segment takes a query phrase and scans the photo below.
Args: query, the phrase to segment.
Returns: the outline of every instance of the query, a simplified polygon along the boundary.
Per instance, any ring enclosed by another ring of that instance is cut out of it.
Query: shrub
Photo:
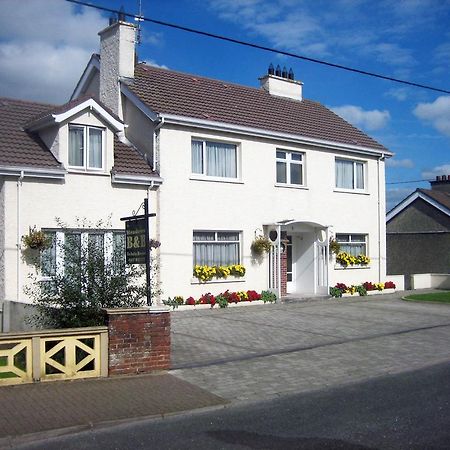
[[[261,292],[261,299],[264,303],[269,302],[276,302],[277,298],[276,294],[271,292],[267,290]]]

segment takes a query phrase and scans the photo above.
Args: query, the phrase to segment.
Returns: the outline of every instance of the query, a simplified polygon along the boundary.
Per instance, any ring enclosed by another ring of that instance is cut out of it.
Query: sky
[[[450,0],[252,0],[141,0],[143,15],[150,18],[198,29],[306,56],[439,88],[450,91]],[[433,180],[436,175],[450,175],[450,95],[364,76],[297,59],[232,44],[144,22],[138,52],[139,59],[158,66],[255,87],[259,86],[258,78],[265,74],[270,63],[293,69],[296,79],[304,81],[303,94],[305,98],[321,102],[387,147],[395,156],[387,161],[386,173],[388,210],[417,188],[430,188],[429,183],[421,180]],[[92,53],[99,51],[99,39],[97,33],[107,25],[110,14],[92,8],[82,7],[60,0],[0,0],[0,96],[52,103],[63,103],[68,100]],[[133,13],[138,13],[139,0],[89,0],[94,4]]]

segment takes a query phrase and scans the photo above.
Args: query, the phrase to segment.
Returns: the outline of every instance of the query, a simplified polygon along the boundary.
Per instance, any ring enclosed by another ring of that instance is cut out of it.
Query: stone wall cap
[[[106,313],[109,315],[134,314],[144,314],[148,313],[149,314],[162,313],[169,312],[170,308],[166,306],[162,305],[152,305],[154,306],[149,306],[130,308],[117,308],[105,309]]]

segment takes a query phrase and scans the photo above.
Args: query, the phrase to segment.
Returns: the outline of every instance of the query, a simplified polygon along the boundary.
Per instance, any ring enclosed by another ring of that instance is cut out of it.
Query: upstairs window
[[[194,265],[224,266],[240,264],[240,231],[193,231],[193,241]]]
[[[276,150],[276,179],[278,184],[298,185],[300,186],[304,184],[304,178],[303,167],[304,155],[303,153],[280,150]]]
[[[336,234],[336,240],[340,245],[340,250],[354,256],[363,255],[367,255],[367,234]]]
[[[361,191],[365,190],[365,164],[364,162],[345,159],[336,159],[335,163],[336,179],[336,188],[340,189],[353,190],[357,190]]]
[[[103,169],[103,129],[88,126],[70,125],[69,128],[69,156],[68,161],[70,167],[89,169]]]
[[[191,152],[192,173],[209,177],[230,178],[237,179],[237,146],[232,144],[217,142],[195,140],[192,141]]]

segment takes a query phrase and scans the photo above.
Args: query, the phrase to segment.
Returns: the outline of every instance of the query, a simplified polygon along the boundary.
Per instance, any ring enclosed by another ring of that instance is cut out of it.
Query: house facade
[[[431,182],[431,189],[418,189],[407,197],[390,211],[387,215],[387,269],[389,274],[396,274],[405,275],[430,273],[439,274],[450,273],[450,176],[436,176],[436,180]],[[407,256],[404,249],[408,249]]]
[[[290,75],[270,69],[260,80],[260,87],[253,88],[135,63],[135,27],[119,20],[100,32],[100,54],[92,56],[58,122],[34,119],[25,132],[37,134],[58,176],[53,180],[30,179],[29,192],[19,166],[13,175],[2,174],[2,206],[11,215],[2,237],[8,256],[3,259],[3,278],[19,267],[20,236],[32,225],[55,233],[54,216],[70,223],[76,217],[111,217],[112,231],[122,229],[119,218],[137,208],[145,195],[149,198],[150,211],[156,213],[151,236],[162,243],[158,251],[159,278],[164,298],[177,295],[198,297],[207,292],[271,289],[280,296],[288,294],[326,294],[336,282],[355,284],[367,281],[386,281],[385,219],[385,159],[392,155],[387,149],[319,103],[303,98],[303,84]],[[75,171],[69,162],[70,132],[74,141],[87,139],[90,128],[104,130],[105,159],[101,171],[86,167]],[[337,262],[329,247],[330,239],[339,242],[342,250],[351,255],[365,255],[371,260],[368,264],[344,266]],[[195,267],[234,267],[236,274],[201,282],[192,272]],[[20,283],[11,275],[2,294],[3,298],[22,299]],[[262,234],[272,243],[269,254],[257,255],[251,250],[252,242]],[[21,207],[20,226],[14,215],[19,190],[22,204],[29,201],[27,208]],[[116,168],[116,155],[128,151],[121,167]],[[131,171],[129,157],[131,153],[136,160]]]
[[[97,100],[85,97],[59,107],[49,105],[10,99],[0,99],[0,298],[2,306],[2,331],[22,330],[23,304],[30,301],[23,289],[31,283],[29,277],[36,273],[35,259],[39,254],[25,246],[22,238],[30,233],[33,228],[44,231],[51,241],[51,247],[44,251],[50,259],[48,266],[39,268],[43,279],[61,264],[62,256],[57,243],[64,241],[66,231],[86,244],[94,240],[111,254],[117,246],[123,246],[123,223],[119,218],[129,215],[132,209],[137,209],[145,198],[154,196],[155,184],[160,183],[160,179],[134,147],[122,142],[124,126],[122,121]]]

